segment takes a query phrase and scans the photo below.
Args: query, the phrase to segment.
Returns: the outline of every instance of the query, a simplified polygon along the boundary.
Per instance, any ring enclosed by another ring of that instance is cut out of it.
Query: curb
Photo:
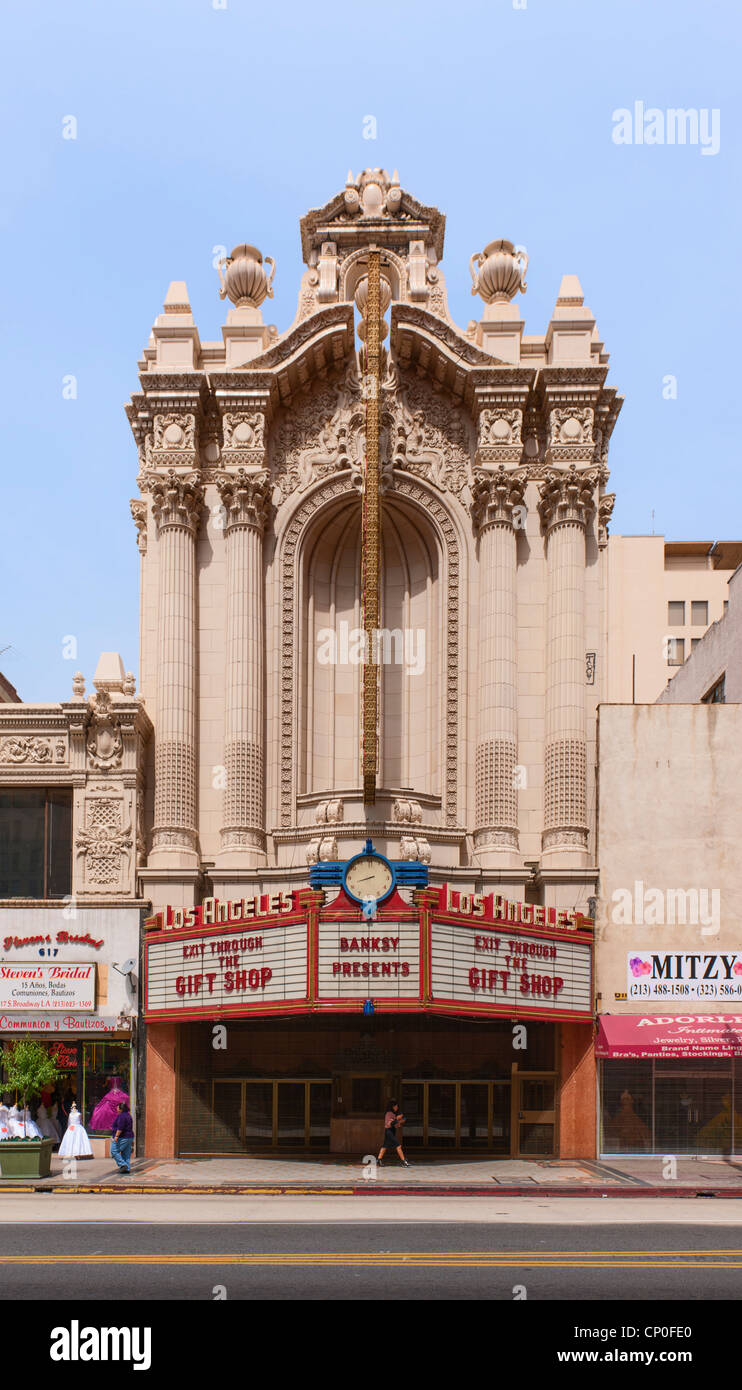
[[[371,1180],[359,1184],[331,1187],[286,1184],[269,1186],[254,1184],[212,1186],[143,1185],[101,1184],[0,1186],[0,1194],[106,1195],[215,1196],[301,1195],[370,1196],[381,1198],[388,1196],[485,1197],[495,1198],[506,1197],[646,1198],[653,1197],[698,1198],[742,1198],[742,1185],[733,1187],[702,1187],[695,1185],[628,1187],[593,1186],[580,1188],[554,1185],[521,1187],[517,1186],[451,1186],[435,1185],[375,1186]]]

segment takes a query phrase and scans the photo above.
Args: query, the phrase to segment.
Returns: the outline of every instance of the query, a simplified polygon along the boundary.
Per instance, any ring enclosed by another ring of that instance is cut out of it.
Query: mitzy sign
[[[96,964],[58,964],[14,962],[0,964],[0,1011],[70,1011],[95,1012]]]
[[[627,963],[627,993],[629,998],[669,1000],[675,998],[733,1002],[742,1000],[742,951],[723,952],[685,951],[662,952],[640,951],[629,952]]]
[[[276,893],[224,904],[213,897],[194,909],[164,909],[149,920],[146,948],[145,1008],[148,1018],[207,1018],[361,1007],[368,998],[389,1009],[570,1019],[591,1018],[591,923],[578,912],[512,902],[498,895],[460,894],[446,887],[422,890],[411,907],[398,898],[372,920],[363,920],[356,906],[341,891],[333,902],[321,909],[319,895]]]

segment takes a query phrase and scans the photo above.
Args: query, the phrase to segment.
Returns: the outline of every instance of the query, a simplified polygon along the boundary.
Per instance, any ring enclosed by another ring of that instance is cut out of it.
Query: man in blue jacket
[[[117,1117],[113,1125],[110,1155],[117,1163],[120,1173],[125,1174],[130,1174],[130,1161],[133,1144],[133,1121],[127,1104],[119,1102]]]

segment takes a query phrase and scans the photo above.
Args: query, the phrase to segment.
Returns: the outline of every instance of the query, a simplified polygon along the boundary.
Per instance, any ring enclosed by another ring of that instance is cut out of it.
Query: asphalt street
[[[449,1199],[434,1221],[408,1197],[403,1220],[378,1203],[343,1203],[340,1215],[317,1199],[306,1199],[298,1218],[278,1199],[251,1215],[250,1198],[225,1208],[219,1197],[199,1202],[199,1212],[182,1200],[175,1211],[162,1200],[148,1213],[130,1199],[133,1214],[118,1218],[105,1198],[97,1199],[94,1218],[74,1198],[37,1200],[32,1219],[24,1219],[24,1199],[3,1202],[0,1290],[5,1301],[110,1299],[167,1300],[515,1300],[689,1300],[693,1302],[738,1299],[742,1288],[742,1211],[735,1210],[729,1222],[704,1218],[714,1205],[675,1201],[671,1219],[652,1220],[653,1203],[648,1200],[610,1221],[604,1203],[568,1200],[561,1220],[543,1219],[533,1205],[480,1203],[467,1201],[465,1210]]]

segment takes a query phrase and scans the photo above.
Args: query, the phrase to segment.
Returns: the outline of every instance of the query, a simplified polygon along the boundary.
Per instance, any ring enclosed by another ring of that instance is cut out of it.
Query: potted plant
[[[5,1076],[3,1087],[20,1092],[24,1113],[28,1098],[39,1094],[43,1086],[55,1080],[59,1071],[56,1062],[42,1043],[29,1036],[13,1043],[0,1057]],[[53,1140],[48,1138],[40,1139],[31,1137],[6,1140],[0,1144],[0,1174],[2,1178],[15,1177],[47,1177],[50,1172]]]

